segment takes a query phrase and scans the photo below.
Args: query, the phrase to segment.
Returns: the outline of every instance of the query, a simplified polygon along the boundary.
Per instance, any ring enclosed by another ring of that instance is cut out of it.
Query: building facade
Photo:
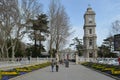
[[[96,42],[97,38],[96,34],[96,30],[95,15],[96,15],[94,11],[93,11],[91,7],[88,7],[87,10],[84,15],[84,28],[83,26],[84,32],[83,42],[84,44],[84,52],[83,56],[86,58],[96,58],[97,56],[97,46]]]

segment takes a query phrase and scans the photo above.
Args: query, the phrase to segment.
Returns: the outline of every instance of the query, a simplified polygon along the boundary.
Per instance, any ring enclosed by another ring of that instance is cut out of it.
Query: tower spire
[[[92,5],[88,4],[88,8],[91,8],[91,6]]]

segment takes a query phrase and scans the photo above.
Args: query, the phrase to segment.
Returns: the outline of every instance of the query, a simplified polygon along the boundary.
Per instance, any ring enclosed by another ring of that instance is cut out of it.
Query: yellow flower
[[[8,72],[10,71],[6,72],[8,71],[4,71],[0,73],[3,75],[17,75],[19,73],[15,72]]]

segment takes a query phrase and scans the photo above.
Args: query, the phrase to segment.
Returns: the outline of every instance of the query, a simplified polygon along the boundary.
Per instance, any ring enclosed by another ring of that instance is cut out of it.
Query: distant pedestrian
[[[118,58],[119,66],[120,64],[120,55]]]
[[[67,67],[68,69],[69,65],[69,62],[66,58],[65,63],[65,67]]]
[[[32,57],[28,56],[28,63],[30,63],[30,58]]]
[[[51,65],[52,73],[54,70],[54,65],[55,63],[53,59],[52,60]]]
[[[59,66],[57,62],[56,64],[56,72],[58,72],[59,68]]]
[[[28,60],[30,61],[30,56],[28,56]]]

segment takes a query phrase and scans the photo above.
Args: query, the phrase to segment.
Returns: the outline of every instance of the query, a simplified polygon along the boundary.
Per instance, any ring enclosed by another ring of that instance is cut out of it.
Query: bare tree
[[[115,50],[114,49],[114,35],[119,34],[120,34],[120,20],[115,20],[117,21],[112,22],[111,27],[111,31],[110,29],[109,36],[104,40],[105,44],[107,41],[107,45],[108,44],[111,51]]]
[[[55,46],[57,53],[61,47],[61,45],[63,49],[63,45],[64,46],[66,41],[70,34],[69,29],[70,31],[70,28],[69,19],[67,14],[63,5],[61,5],[61,3],[57,1],[53,0],[51,0],[49,8],[49,12],[48,15],[49,13],[50,25],[49,23],[50,29],[50,53],[53,46],[54,48]]]
[[[10,40],[11,37],[10,37],[13,26],[15,26],[18,18],[17,18],[19,14],[15,14],[18,13],[17,2],[16,0],[1,0],[0,3],[0,15],[1,27],[0,28],[1,32],[1,36],[0,34],[1,38],[1,42],[2,41],[0,45],[1,47],[0,46],[1,52],[1,57],[6,57],[7,56],[8,58],[8,49],[9,49],[7,45],[7,41]]]
[[[117,20],[113,22],[112,25],[112,32],[111,30],[112,34],[111,32],[112,35],[116,34],[120,34],[120,21],[118,20]]]
[[[49,47],[51,56],[52,58],[52,50],[53,44],[55,40],[55,29],[56,31],[55,26],[55,19],[56,21],[55,17],[57,9],[57,4],[55,4],[55,0],[51,0],[49,8],[49,12],[48,13],[50,21],[49,23],[51,24],[49,24],[50,28],[49,26],[50,32],[50,43],[49,41],[50,44],[49,46],[50,48]]]
[[[14,31],[15,35],[14,46],[12,46],[12,58],[14,58],[15,52],[14,53],[15,49],[15,45],[17,44],[16,41],[17,43],[17,39],[22,40],[25,34],[28,33],[29,30],[27,29],[29,29],[27,25],[29,24],[30,20],[35,18],[37,15],[41,13],[42,5],[36,0],[23,0],[19,1],[18,7],[19,5],[18,9],[19,7],[19,15],[20,13],[19,17],[19,21],[16,28],[18,30]]]
[[[15,52],[15,48],[17,44],[17,40],[19,39],[20,41],[24,36],[26,32],[27,34],[27,30],[28,28],[26,27],[29,21],[29,19],[34,18],[34,15],[35,17],[37,13],[38,15],[41,11],[41,4],[38,3],[37,0],[0,0],[0,22],[1,20],[0,28],[1,32],[0,36],[2,36],[2,39],[1,37],[0,41],[3,41],[0,44],[1,53],[1,57],[3,57],[4,56],[5,58],[5,53],[7,53],[7,58],[8,56],[8,51],[11,47],[12,49],[12,58],[14,58]],[[10,45],[8,48],[7,43],[9,39],[10,43]]]

